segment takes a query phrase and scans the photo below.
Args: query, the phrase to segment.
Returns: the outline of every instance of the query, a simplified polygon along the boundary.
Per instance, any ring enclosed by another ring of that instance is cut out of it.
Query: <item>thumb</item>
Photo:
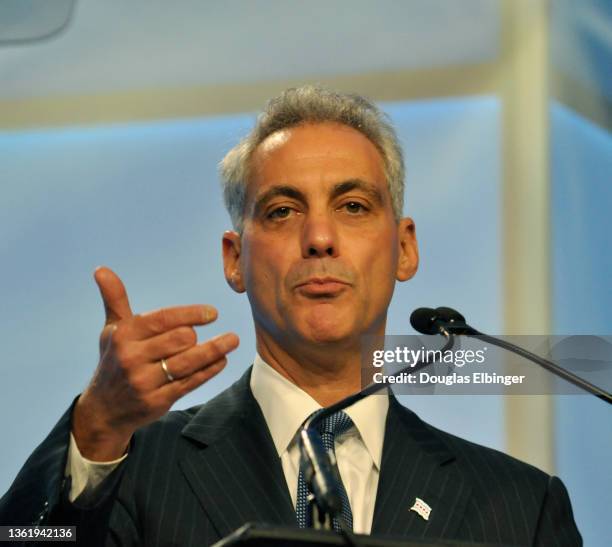
[[[94,278],[99,288],[104,305],[106,314],[105,325],[111,324],[123,319],[131,317],[133,315],[130,307],[127,293],[124,285],[120,278],[111,270],[105,267],[98,267],[94,273]]]

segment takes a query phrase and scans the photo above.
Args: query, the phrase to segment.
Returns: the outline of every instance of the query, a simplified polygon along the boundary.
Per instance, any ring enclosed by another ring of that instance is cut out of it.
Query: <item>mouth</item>
[[[295,288],[298,293],[308,297],[322,297],[337,296],[351,286],[347,283],[339,279],[330,277],[312,277],[298,284]]]

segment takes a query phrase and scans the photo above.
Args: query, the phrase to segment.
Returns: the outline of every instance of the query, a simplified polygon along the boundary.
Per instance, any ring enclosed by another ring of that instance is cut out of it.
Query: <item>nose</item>
[[[302,254],[303,258],[312,258],[335,257],[338,255],[338,244],[336,230],[333,221],[325,214],[314,215],[309,213],[303,225],[302,242]]]

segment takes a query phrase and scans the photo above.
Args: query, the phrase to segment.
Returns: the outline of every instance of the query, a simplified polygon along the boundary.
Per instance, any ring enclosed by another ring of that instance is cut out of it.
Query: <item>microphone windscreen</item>
[[[435,309],[437,317],[445,322],[465,323],[465,319],[463,315],[457,311],[451,308],[447,307],[439,307]]]
[[[436,310],[429,308],[418,308],[411,313],[410,322],[413,328],[422,334],[431,335],[437,334],[438,330],[435,325],[438,318]]]

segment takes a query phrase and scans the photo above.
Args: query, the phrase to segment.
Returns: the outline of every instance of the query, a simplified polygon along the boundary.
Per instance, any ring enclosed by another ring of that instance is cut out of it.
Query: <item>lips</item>
[[[326,277],[320,278],[316,277],[314,278],[310,278],[300,283],[296,287],[297,291],[307,296],[323,296],[325,295],[334,296],[346,290],[351,285],[339,279],[330,277]]]

